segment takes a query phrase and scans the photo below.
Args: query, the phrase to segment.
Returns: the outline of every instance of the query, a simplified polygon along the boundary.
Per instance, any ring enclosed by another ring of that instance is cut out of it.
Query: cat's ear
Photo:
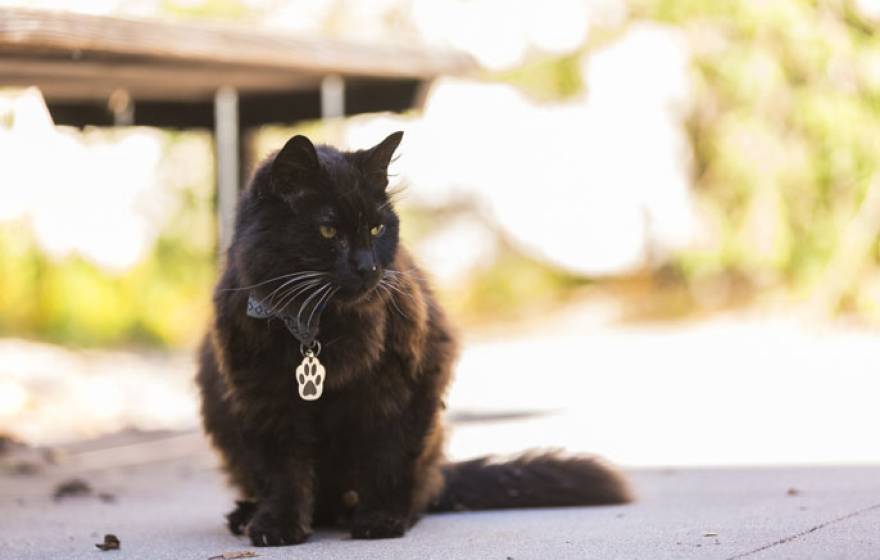
[[[363,162],[363,171],[372,183],[383,189],[387,187],[388,181],[387,175],[388,167],[394,153],[401,141],[403,136],[403,131],[397,131],[390,135],[377,145],[365,151]]]
[[[315,147],[307,137],[300,135],[296,135],[287,141],[283,148],[276,155],[271,168],[271,178],[273,190],[278,193],[285,193],[295,187],[301,187],[314,183],[320,168],[318,157]]]

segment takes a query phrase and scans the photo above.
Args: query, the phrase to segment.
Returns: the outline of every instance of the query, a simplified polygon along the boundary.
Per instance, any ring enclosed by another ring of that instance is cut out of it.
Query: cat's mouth
[[[337,296],[338,300],[348,303],[356,303],[364,300],[368,298],[378,290],[380,285],[381,279],[368,282],[352,283],[340,286]]]
[[[379,273],[367,278],[362,277],[357,279],[347,278],[348,282],[336,282],[337,287],[335,301],[343,306],[347,307],[378,298],[383,299],[397,300],[407,295],[405,273],[397,270],[389,269],[380,269]]]

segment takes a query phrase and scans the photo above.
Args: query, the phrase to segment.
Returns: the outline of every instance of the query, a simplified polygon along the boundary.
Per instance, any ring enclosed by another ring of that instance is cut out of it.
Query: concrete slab
[[[463,513],[427,516],[403,539],[383,541],[352,541],[344,532],[320,531],[304,546],[260,550],[227,533],[221,518],[234,499],[203,447],[186,456],[154,463],[97,468],[93,455],[87,469],[72,461],[35,476],[0,475],[0,558],[7,560],[66,559],[206,559],[225,552],[252,551],[267,559],[408,558],[439,559],[581,559],[585,558],[716,559],[751,558],[880,559],[880,466],[834,467],[639,470],[631,472],[640,500],[631,506]],[[52,500],[54,485],[72,476],[82,476],[97,492],[111,492],[116,500],[110,504],[93,496]],[[117,552],[101,552],[93,546],[107,533],[117,534],[123,546]]]
[[[199,432],[124,435],[65,447],[61,464],[35,477],[0,475],[0,559],[91,558],[205,559],[229,551],[257,550],[261,558],[515,558],[830,558],[880,559],[880,447],[875,429],[880,420],[877,334],[871,331],[801,325],[796,321],[726,318],[675,326],[600,327],[577,318],[573,322],[555,321],[553,328],[470,341],[466,348],[448,402],[453,429],[448,453],[457,460],[485,452],[506,453],[544,445],[595,453],[630,467],[641,498],[635,505],[611,508],[471,513],[427,517],[401,541],[353,542],[343,533],[321,532],[307,545],[284,549],[257,549],[226,533],[221,520],[233,501]],[[0,345],[1,379],[41,396],[39,411],[19,417],[12,427],[56,434],[104,433],[126,426],[195,427],[197,405],[190,389],[191,367],[159,360],[154,363],[115,353],[86,361],[74,376],[76,360],[20,351]],[[84,476],[96,490],[115,493],[115,504],[87,498],[53,502],[50,496],[56,482],[72,476]],[[122,540],[122,551],[103,553],[93,547],[106,533],[115,533]],[[540,364],[540,388],[537,392],[533,365]],[[654,465],[683,465],[675,470],[650,468]],[[690,468],[702,464],[728,465],[723,468]],[[104,424],[94,424],[101,414],[110,419]]]

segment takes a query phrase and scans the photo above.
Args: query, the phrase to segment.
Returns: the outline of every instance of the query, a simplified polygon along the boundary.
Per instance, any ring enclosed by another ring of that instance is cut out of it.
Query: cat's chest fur
[[[375,305],[360,306],[357,310],[331,309],[322,318],[318,339],[322,346],[318,357],[325,370],[325,392],[313,408],[322,409],[319,405],[342,397],[349,398],[351,388],[361,395],[372,394],[380,396],[393,392],[405,397],[405,385],[411,383],[416,373],[420,341],[414,341],[425,328],[401,316],[393,316],[386,311],[387,302],[377,300]],[[245,317],[239,312],[240,333],[229,333],[228,339],[240,342],[226,348],[233,353],[233,361],[252,365],[251,371],[258,371],[262,382],[271,387],[266,396],[287,401],[287,397],[298,399],[295,376],[296,368],[303,360],[300,342],[288,331],[280,320]],[[228,300],[228,306],[234,309],[241,307],[242,297]]]

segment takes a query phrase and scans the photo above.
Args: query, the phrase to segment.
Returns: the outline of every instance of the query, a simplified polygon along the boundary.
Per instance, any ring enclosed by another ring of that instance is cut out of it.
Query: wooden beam
[[[139,101],[135,100],[134,125],[174,129],[213,129],[214,119],[213,98],[207,100],[171,102]],[[53,120],[57,125],[81,127],[90,126],[113,126],[113,115],[106,102],[89,101],[59,102],[48,101],[48,107]]]
[[[0,8],[0,56],[15,54],[48,56],[62,54],[74,61],[82,59],[94,60],[137,61],[147,64],[159,61],[216,65],[241,65],[254,68],[284,70],[317,75],[338,74],[345,76],[366,76],[396,78],[430,78],[442,74],[460,75],[476,71],[476,66],[470,57],[459,53],[406,46],[365,45],[322,38],[297,38],[288,33],[262,31],[236,26],[165,22],[13,8]],[[4,78],[4,72],[0,70],[0,83]]]
[[[144,100],[189,100],[210,98],[218,88],[231,84],[242,92],[264,92],[319,88],[320,77],[296,72],[262,68],[252,68],[239,65],[173,64],[166,61],[158,61],[147,64],[128,61],[112,61],[83,58],[76,60],[65,60],[54,57],[50,59],[7,55],[0,57],[0,81],[6,86],[38,86],[46,99],[64,101],[86,100],[107,97],[111,92],[123,86],[133,98]]]
[[[239,122],[242,129],[253,128],[271,124],[288,125],[301,121],[321,118],[321,97],[318,89],[262,93],[239,93]],[[344,105],[344,113],[348,115],[384,111],[404,111],[418,105],[424,82],[413,80],[356,80],[346,82]],[[204,99],[173,101],[140,100],[135,97],[134,125],[147,126],[177,129],[199,128],[213,129],[214,123],[213,95]],[[57,101],[47,97],[49,109],[56,124],[81,127],[86,126],[113,126],[113,117],[105,98],[98,100]]]

